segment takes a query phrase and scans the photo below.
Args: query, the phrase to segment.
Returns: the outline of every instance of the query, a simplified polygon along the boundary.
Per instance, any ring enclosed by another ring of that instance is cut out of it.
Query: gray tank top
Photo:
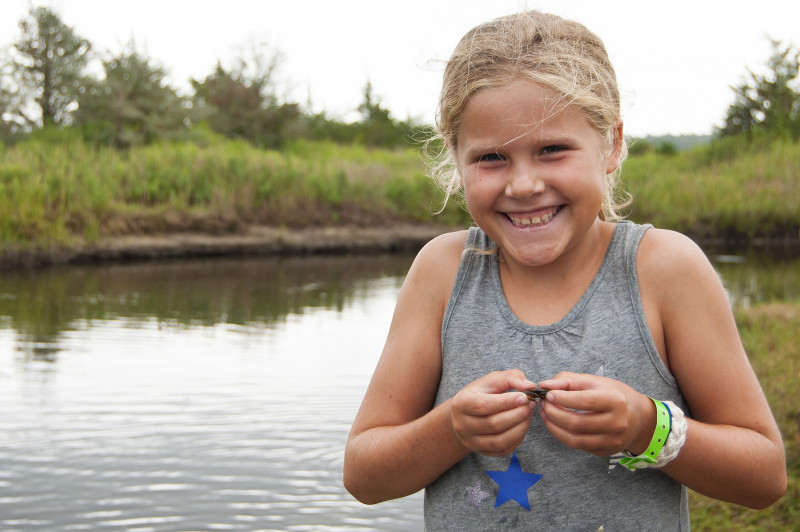
[[[520,368],[532,382],[549,378],[561,371],[595,374],[623,381],[642,393],[661,400],[670,400],[687,412],[685,401],[675,380],[660,359],[645,320],[635,268],[636,252],[642,235],[649,227],[621,221],[616,227],[606,255],[595,278],[575,306],[558,322],[544,326],[533,326],[520,321],[509,308],[501,286],[496,255],[482,255],[467,250],[463,256],[442,325],[442,376],[435,404],[443,403],[468,383],[493,371]],[[425,524],[427,530],[541,530],[598,531],[667,530],[690,530],[686,488],[663,473],[653,469],[630,471],[618,464],[619,457],[600,457],[566,447],[549,434],[536,414],[522,444],[512,456],[489,457],[473,453],[455,465],[425,490]],[[493,249],[494,244],[480,229],[471,228],[464,248]]]

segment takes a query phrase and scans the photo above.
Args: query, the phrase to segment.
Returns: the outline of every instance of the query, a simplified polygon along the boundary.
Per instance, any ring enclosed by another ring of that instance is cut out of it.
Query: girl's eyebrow
[[[488,144],[475,144],[464,147],[468,153],[478,153],[476,152],[484,153],[488,152],[493,153],[498,151],[503,148],[504,145]]]

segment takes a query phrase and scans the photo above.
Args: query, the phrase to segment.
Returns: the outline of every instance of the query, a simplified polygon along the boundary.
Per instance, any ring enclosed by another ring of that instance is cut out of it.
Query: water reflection
[[[18,331],[20,348],[34,358],[53,360],[58,351],[59,339],[64,332],[82,327],[92,327],[96,321],[118,319],[132,326],[155,321],[161,329],[184,329],[224,324],[258,328],[283,323],[292,315],[301,315],[311,309],[322,308],[340,311],[350,302],[362,298],[371,282],[377,279],[403,276],[412,257],[364,256],[345,259],[338,257],[277,258],[232,260],[203,260],[52,269],[30,272],[7,272],[0,276],[0,315],[6,317],[2,325]]]
[[[346,435],[385,338],[397,294],[411,256],[212,260],[54,269],[31,272],[6,272],[0,276],[0,431],[0,530],[369,530],[414,530],[422,528],[420,495],[372,507],[360,506],[341,487],[341,466]],[[721,254],[714,262],[734,304],[747,304],[775,300],[800,300],[800,259],[773,260],[763,256]]]
[[[733,306],[742,305],[746,307],[761,303],[780,301],[800,301],[800,257],[795,253],[790,255],[786,252],[778,254],[755,250],[736,253],[712,250],[707,253],[722,280]]]

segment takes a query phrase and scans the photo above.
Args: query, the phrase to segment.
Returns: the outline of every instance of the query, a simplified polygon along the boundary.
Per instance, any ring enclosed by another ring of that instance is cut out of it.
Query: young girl
[[[402,288],[384,351],[348,438],[344,469],[344,485],[360,501],[371,504],[425,490],[425,523],[432,530],[564,529],[580,530],[689,530],[686,487],[716,498],[760,509],[773,504],[787,489],[783,444],[767,403],[743,350],[724,290],[706,257],[687,237],[619,220],[613,186],[625,153],[617,81],[601,40],[581,25],[536,11],[498,19],[473,29],[460,42],[446,66],[437,125],[449,153],[449,192],[461,188],[476,228],[435,238],[419,253]],[[544,398],[531,402],[523,391],[536,388],[548,389],[530,393]]]

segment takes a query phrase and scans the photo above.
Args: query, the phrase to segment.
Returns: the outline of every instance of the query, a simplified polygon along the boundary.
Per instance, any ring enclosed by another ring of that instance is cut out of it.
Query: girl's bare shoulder
[[[455,279],[467,238],[467,230],[461,230],[440,235],[431,240],[421,249],[416,258],[410,272],[428,279],[441,282],[450,278]]]
[[[660,229],[649,229],[643,236],[637,253],[636,266],[640,287],[652,294],[659,294],[667,299],[694,299],[710,292],[718,292],[722,285],[713,267],[700,247],[688,237],[675,231]]]
[[[641,240],[637,254],[637,269],[645,268],[657,272],[661,275],[670,276],[685,273],[687,268],[691,270],[697,268],[704,269],[710,265],[704,253],[698,245],[687,236],[675,231],[653,228],[646,231]]]
[[[404,292],[425,298],[432,301],[437,301],[444,306],[450,295],[451,290],[456,278],[460,262],[460,258],[466,241],[467,231],[458,231],[439,235],[427,243],[419,252],[410,268],[404,284]]]
[[[452,232],[444,233],[432,239],[424,247],[428,252],[435,253],[460,256],[464,248],[466,242],[468,230],[459,230]]]

